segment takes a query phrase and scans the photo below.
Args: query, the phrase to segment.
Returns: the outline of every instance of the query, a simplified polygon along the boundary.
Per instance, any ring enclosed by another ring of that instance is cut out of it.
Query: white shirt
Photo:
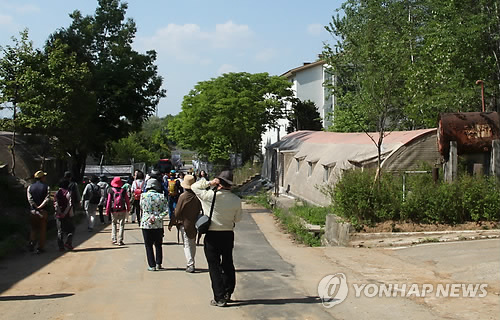
[[[241,199],[230,191],[222,189],[217,191],[213,213],[209,231],[231,231],[234,229],[235,223],[240,221],[242,216],[242,210]],[[192,185],[191,187],[193,191],[201,201],[203,210],[205,215],[209,216],[214,192],[212,189],[206,190],[209,184],[205,179],[201,179]]]

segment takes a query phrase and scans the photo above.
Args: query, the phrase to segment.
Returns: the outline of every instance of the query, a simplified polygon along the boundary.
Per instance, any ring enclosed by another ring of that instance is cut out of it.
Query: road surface
[[[212,307],[208,304],[212,297],[206,263],[202,246],[198,247],[196,265],[198,272],[191,274],[185,273],[185,260],[182,246],[177,243],[177,232],[166,232],[164,243],[164,271],[148,272],[142,235],[136,224],[126,224],[125,246],[117,247],[110,243],[110,226],[106,225],[91,234],[87,232],[84,225],[78,225],[75,241],[75,251],[61,254],[56,251],[55,239],[49,240],[48,252],[42,255],[26,254],[0,262],[0,314],[3,319],[259,319],[499,319],[500,241],[494,240],[431,245],[394,250],[355,248],[309,248],[297,244],[280,230],[271,214],[265,209],[244,205],[244,219],[237,225],[234,256],[237,273],[236,290],[233,297],[235,301],[225,308]],[[351,288],[345,301],[331,308],[325,308],[318,296],[318,285],[324,276],[341,272],[347,276],[349,284],[406,282],[411,283],[469,282],[480,281],[489,283],[488,296],[484,298],[450,298],[446,299],[402,297],[355,297]]]

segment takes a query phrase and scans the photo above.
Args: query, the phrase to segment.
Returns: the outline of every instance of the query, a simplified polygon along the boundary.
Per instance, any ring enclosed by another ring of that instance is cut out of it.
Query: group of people
[[[164,175],[155,170],[145,176],[143,172],[137,170],[134,175],[125,182],[119,177],[114,177],[108,185],[106,176],[92,176],[80,196],[77,184],[71,180],[71,173],[66,171],[53,200],[57,230],[57,241],[60,251],[73,250],[72,240],[75,229],[73,221],[74,211],[78,205],[86,211],[88,232],[93,231],[96,213],[99,212],[100,220],[104,225],[104,212],[112,224],[111,242],[119,246],[124,245],[124,230],[125,222],[130,215],[131,223],[137,221],[143,235],[146,252],[148,271],[162,270],[164,226],[162,222],[168,213],[169,218],[168,231],[176,227],[182,238],[186,260],[186,272],[195,273],[196,238],[198,234],[195,224],[200,214],[211,215],[211,223],[204,239],[204,252],[207,260],[214,298],[210,303],[214,306],[224,307],[230,300],[235,287],[236,278],[233,257],[235,223],[241,220],[242,211],[240,198],[231,192],[233,176],[230,170],[223,171],[210,181],[205,171],[201,171],[198,176],[193,174],[172,171]],[[45,181],[47,173],[38,170],[34,175],[35,182],[27,188],[27,195],[31,210],[30,220],[31,228],[29,248],[33,252],[38,239],[37,253],[44,252],[50,195],[49,188]]]

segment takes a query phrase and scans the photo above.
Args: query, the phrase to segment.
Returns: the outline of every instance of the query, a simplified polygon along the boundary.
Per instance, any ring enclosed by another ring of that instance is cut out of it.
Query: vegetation
[[[132,47],[136,31],[136,25],[132,19],[125,19],[127,5],[116,0],[99,0],[94,16],[84,16],[77,10],[70,15],[72,21],[69,27],[59,29],[50,36],[43,50],[34,50],[26,32],[22,32],[20,40],[14,39],[14,46],[7,46],[0,62],[0,101],[4,107],[11,107],[16,111],[12,126],[16,130],[41,134],[52,137],[52,145],[61,157],[69,156],[73,176],[77,178],[82,176],[87,154],[103,154],[108,143],[129,136],[129,132],[140,131],[142,123],[154,113],[160,98],[165,97],[165,90],[161,88],[163,79],[157,74],[156,55],[155,51],[149,51],[144,54],[136,52]]]
[[[303,101],[299,99],[295,99],[291,106],[291,112],[287,115],[287,119],[289,122],[287,129],[288,134],[289,133],[300,130],[309,130],[320,131],[323,129],[322,124],[321,117],[316,106],[314,102],[309,100]]]
[[[236,185],[240,184],[244,182],[248,179],[258,174],[260,174],[261,170],[262,167],[260,163],[253,163],[252,161],[248,161],[243,167],[234,169],[233,172],[233,181]]]
[[[297,241],[313,247],[321,245],[321,237],[316,235],[308,230],[305,226],[304,220],[312,219],[307,222],[313,223],[320,220],[320,216],[324,214],[323,208],[314,208],[301,205],[296,206],[288,210],[271,207],[269,193],[262,191],[254,196],[246,197],[245,200],[250,203],[254,203],[262,206],[272,211],[275,216],[279,221],[284,230],[292,235]]]
[[[343,14],[332,18],[332,22],[326,27],[336,41],[333,45],[326,45],[323,55],[336,79],[330,86],[334,93],[337,101],[332,131],[385,131],[395,129],[414,129],[436,126],[437,115],[442,112],[481,111],[480,88],[475,84],[479,78],[487,84],[486,97],[487,110],[497,110],[500,103],[500,8],[497,0],[463,1],[416,0],[407,1],[395,0],[346,0],[341,8]]]
[[[333,187],[331,186],[322,190],[330,196],[333,206],[333,213],[351,222],[358,230],[364,225],[371,225],[375,223],[389,220],[422,223],[441,223],[453,225],[471,221],[498,221],[500,217],[500,201],[499,184],[494,178],[486,177],[472,177],[468,175],[461,175],[457,182],[451,184],[440,181],[435,183],[430,175],[407,176],[407,192],[403,201],[401,176],[386,174],[381,179],[382,189],[373,188],[371,183],[375,174],[374,170],[352,170],[344,173],[342,179]]]
[[[277,120],[283,117],[286,99],[291,98],[290,82],[280,76],[270,76],[266,73],[251,74],[244,72],[240,73],[229,73],[207,81],[199,82],[191,92],[185,96],[182,105],[182,111],[168,123],[169,137],[181,147],[196,151],[201,157],[217,164],[229,164],[230,154],[241,154],[243,164],[252,159],[254,155],[261,153],[259,148],[262,135],[267,128],[275,126]]]

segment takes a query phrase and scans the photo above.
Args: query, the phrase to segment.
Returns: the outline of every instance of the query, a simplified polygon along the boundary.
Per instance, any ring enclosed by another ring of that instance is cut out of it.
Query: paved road
[[[234,296],[235,302],[228,308],[209,307],[211,296],[210,283],[202,247],[198,247],[197,260],[198,273],[187,275],[182,247],[176,242],[176,233],[167,231],[164,243],[164,272],[146,272],[145,254],[141,233],[136,225],[128,224],[125,236],[126,247],[111,246],[109,225],[91,235],[80,225],[77,230],[75,251],[61,255],[56,251],[55,240],[50,240],[51,247],[47,253],[39,256],[27,254],[0,262],[0,319],[184,319],[316,319],[498,319],[500,314],[500,240],[472,241],[443,244],[432,244],[395,250],[358,248],[309,248],[297,244],[276,225],[273,216],[265,209],[244,205],[244,220],[236,228],[235,262],[237,271],[237,286]],[[475,282],[488,283],[488,297],[476,299],[467,298],[403,297],[355,297],[351,286],[347,300],[329,309],[324,308],[317,294],[318,283],[325,275],[344,272],[350,284],[431,283]]]
[[[182,247],[176,242],[176,232],[167,232],[164,244],[164,271],[147,272],[142,235],[136,225],[126,224],[125,247],[113,246],[110,242],[110,225],[91,235],[80,225],[77,230],[75,251],[62,254],[56,253],[55,240],[50,240],[51,245],[45,255],[26,254],[21,257],[0,262],[1,279],[0,284],[0,319],[180,319],[189,315],[189,319],[213,319],[218,317],[237,319],[333,319],[321,305],[321,301],[315,297],[307,296],[294,279],[293,266],[282,260],[277,251],[270,246],[250,215],[246,214],[236,230],[235,262],[237,271],[237,288],[234,296],[235,302],[226,308],[210,307],[211,291],[207,267],[202,246],[198,247],[197,260],[198,273],[190,274],[185,272],[185,260]]]

